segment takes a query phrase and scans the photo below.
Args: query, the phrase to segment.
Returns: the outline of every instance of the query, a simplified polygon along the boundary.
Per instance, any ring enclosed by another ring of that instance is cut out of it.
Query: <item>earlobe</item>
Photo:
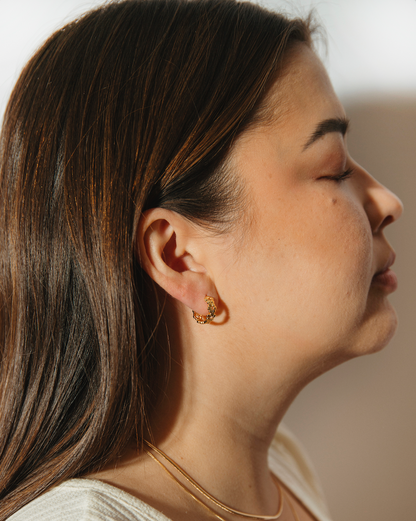
[[[207,306],[204,300],[206,295],[210,295],[217,301],[218,297],[213,280],[209,274],[207,268],[201,260],[208,257],[204,249],[208,247],[206,242],[190,223],[182,217],[174,212],[159,208],[146,211],[140,220],[137,235],[137,245],[141,265],[150,277],[171,296],[198,314],[205,315],[207,311]]]

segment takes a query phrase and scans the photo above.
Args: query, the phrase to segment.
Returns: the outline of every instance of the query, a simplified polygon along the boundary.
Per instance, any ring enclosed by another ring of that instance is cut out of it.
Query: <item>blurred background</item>
[[[399,314],[400,324],[398,332],[388,347],[380,353],[351,361],[323,376],[308,386],[296,400],[286,417],[286,422],[306,447],[321,478],[334,521],[413,521],[416,517],[416,416],[415,412],[416,392],[416,161],[416,0],[297,0],[289,1],[270,0],[261,4],[291,14],[305,15],[314,8],[316,21],[324,28],[323,38],[318,38],[318,49],[352,124],[348,140],[352,156],[403,200],[406,209],[402,219],[388,230],[387,235],[397,253],[395,270],[399,278],[399,289],[391,298]],[[99,2],[76,0],[0,0],[0,111],[2,115],[12,87],[23,65],[43,40],[57,28]]]

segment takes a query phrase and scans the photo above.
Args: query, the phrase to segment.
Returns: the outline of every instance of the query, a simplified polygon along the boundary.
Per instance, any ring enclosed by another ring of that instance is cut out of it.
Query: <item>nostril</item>
[[[373,234],[376,234],[381,231],[390,224],[394,222],[395,222],[396,219],[397,218],[392,215],[389,215],[385,217],[379,225],[374,228]]]
[[[392,213],[386,216],[382,221],[375,231],[374,233],[376,233],[383,230],[389,225],[393,223],[400,217],[401,213],[392,212]]]
[[[390,215],[384,219],[382,223],[381,228],[383,228],[388,225],[395,221],[394,217]]]

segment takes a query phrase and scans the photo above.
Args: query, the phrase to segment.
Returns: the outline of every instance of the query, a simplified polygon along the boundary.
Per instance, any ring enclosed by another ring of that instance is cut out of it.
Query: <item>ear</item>
[[[137,243],[141,266],[153,280],[171,296],[199,314],[207,314],[207,308],[204,298],[209,294],[218,304],[218,296],[215,286],[204,261],[208,256],[206,251],[207,245],[200,233],[191,223],[175,212],[160,208],[154,208],[145,212],[140,219],[138,230]]]

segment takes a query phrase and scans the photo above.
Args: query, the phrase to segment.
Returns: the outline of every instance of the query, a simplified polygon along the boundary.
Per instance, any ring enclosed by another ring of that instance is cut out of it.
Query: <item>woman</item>
[[[395,289],[394,254],[384,237],[384,228],[400,216],[402,203],[351,159],[346,148],[347,117],[312,46],[309,22],[284,18],[253,5],[226,0],[129,0],[100,7],[54,34],[28,63],[15,87],[6,114],[1,142],[1,341],[1,519],[172,519],[233,519],[329,520],[318,482],[292,436],[277,426],[293,399],[310,380],[347,359],[381,349],[395,332],[396,316],[386,296]]]

